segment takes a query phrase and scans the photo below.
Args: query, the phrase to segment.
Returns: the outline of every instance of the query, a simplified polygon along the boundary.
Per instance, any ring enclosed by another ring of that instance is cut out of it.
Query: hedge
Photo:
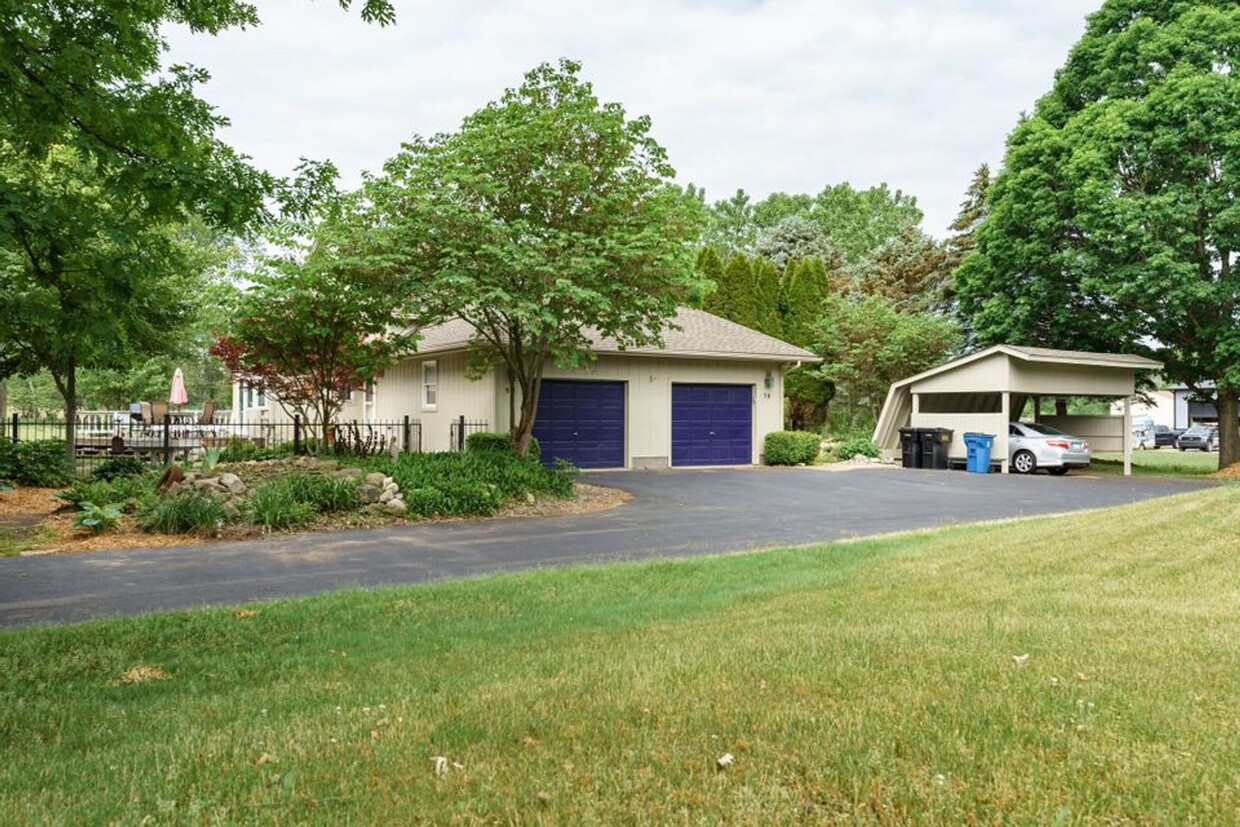
[[[818,434],[802,431],[780,431],[769,433],[766,437],[764,443],[765,462],[769,465],[791,465],[810,464],[818,458],[821,446],[821,439]]]
[[[500,451],[512,454],[513,446],[511,434],[506,432],[499,433],[491,432],[478,432],[466,436],[466,448],[470,451]],[[537,460],[541,458],[541,448],[537,439],[531,435],[529,449],[529,456]]]

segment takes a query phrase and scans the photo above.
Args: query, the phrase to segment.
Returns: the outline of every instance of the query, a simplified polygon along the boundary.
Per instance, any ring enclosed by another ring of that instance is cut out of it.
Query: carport
[[[963,438],[964,432],[978,432],[996,435],[992,456],[1000,461],[1003,473],[1008,473],[1008,423],[1018,417],[1031,399],[1035,405],[1033,419],[1087,440],[1093,451],[1124,452],[1124,474],[1131,474],[1131,405],[1137,372],[1162,369],[1162,363],[1138,355],[1083,352],[1005,345],[998,345],[892,384],[874,433],[874,441],[888,458],[898,453],[900,428],[950,428],[953,432],[949,455],[953,461],[963,461],[967,453]],[[1054,415],[1054,399],[1065,397],[1095,397],[1123,401],[1122,415]]]

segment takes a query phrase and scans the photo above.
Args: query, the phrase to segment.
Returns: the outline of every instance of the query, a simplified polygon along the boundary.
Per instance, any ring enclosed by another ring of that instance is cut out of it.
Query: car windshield
[[[1187,436],[1204,436],[1210,433],[1210,428],[1206,426],[1193,426],[1184,434]]]
[[[1019,424],[1036,433],[1053,436],[1058,435],[1068,435],[1062,431],[1050,426],[1041,423],[1025,422]]]

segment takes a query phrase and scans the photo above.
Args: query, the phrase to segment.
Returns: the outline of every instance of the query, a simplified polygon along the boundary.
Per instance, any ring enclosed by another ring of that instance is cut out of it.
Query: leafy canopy
[[[1094,14],[1050,92],[1010,136],[1005,167],[992,186],[988,213],[976,234],[977,249],[957,273],[961,306],[983,343],[1004,341],[1089,350],[1141,350],[1148,341],[1166,365],[1166,376],[1217,396],[1221,427],[1221,465],[1240,460],[1240,437],[1236,413],[1240,381],[1240,275],[1236,271],[1236,251],[1240,245],[1240,80],[1236,73],[1240,42],[1240,7],[1222,0],[1171,3],[1152,0],[1109,0]]]
[[[368,252],[373,267],[400,272],[405,280],[408,311],[423,324],[459,317],[473,326],[478,366],[502,363],[521,395],[521,413],[512,430],[519,453],[528,446],[542,373],[547,364],[579,365],[591,359],[591,336],[608,337],[627,347],[658,342],[664,326],[695,285],[693,246],[700,218],[699,201],[672,185],[673,172],[663,148],[651,137],[648,117],[628,118],[619,103],[600,103],[575,62],[564,60],[557,66],[543,64],[527,74],[523,84],[466,118],[458,132],[411,140],[365,188],[370,208],[354,243]]]

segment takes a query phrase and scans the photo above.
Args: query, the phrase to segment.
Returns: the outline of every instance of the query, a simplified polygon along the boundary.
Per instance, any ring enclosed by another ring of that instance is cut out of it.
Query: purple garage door
[[[533,432],[540,444],[542,461],[550,466],[556,458],[564,458],[581,468],[607,468],[624,467],[625,385],[621,382],[607,382],[543,380],[541,388]]]
[[[706,384],[672,384],[672,466],[724,465],[752,464],[752,386]]]

